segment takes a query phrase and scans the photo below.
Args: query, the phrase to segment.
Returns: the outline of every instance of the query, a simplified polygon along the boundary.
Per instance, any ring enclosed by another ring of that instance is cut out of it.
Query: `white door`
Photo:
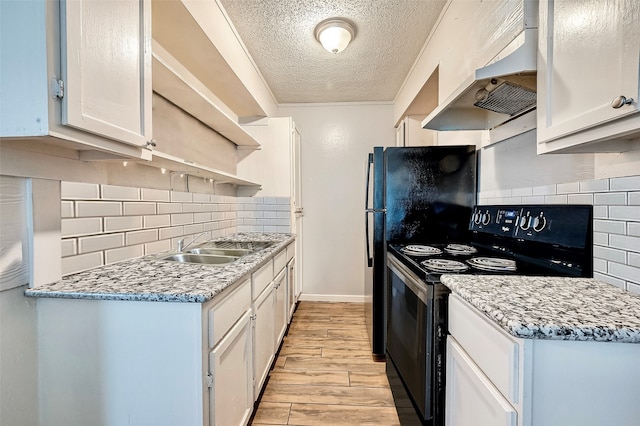
[[[251,311],[247,311],[212,351],[209,358],[210,374],[214,380],[210,392],[210,409],[209,422],[210,426],[243,425],[247,424],[253,408],[253,385],[251,322]]]
[[[293,231],[296,235],[296,247],[295,256],[297,260],[297,267],[295,271],[295,298],[297,301],[302,291],[303,247],[303,220],[304,214],[302,198],[301,177],[301,139],[300,134],[294,125],[293,131],[291,155],[292,155],[292,191],[291,191],[293,198],[292,203],[293,213],[292,224]]]
[[[447,340],[446,395],[445,422],[446,426],[517,426],[517,412],[494,386],[473,361],[455,341],[449,336]]]
[[[538,116],[537,135],[540,143],[587,129],[639,111],[639,107],[640,9],[638,2],[631,0],[597,0],[586,2],[582,0],[540,1],[541,30],[539,45],[540,55],[538,65]],[[633,99],[633,103],[617,108],[612,107],[612,100],[619,96]]]
[[[109,138],[138,146],[145,146],[151,139],[152,130],[151,125],[151,0],[95,1],[61,1],[61,63],[64,94],[62,101],[62,123],[77,128]]]

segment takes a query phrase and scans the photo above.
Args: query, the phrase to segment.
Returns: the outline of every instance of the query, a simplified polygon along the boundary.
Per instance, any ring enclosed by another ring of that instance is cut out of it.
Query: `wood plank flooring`
[[[382,425],[387,426],[400,425],[385,372],[385,363],[372,361],[364,319],[364,305],[354,303],[300,302],[278,357],[251,423],[254,426],[292,425],[305,426],[321,425],[325,426]]]

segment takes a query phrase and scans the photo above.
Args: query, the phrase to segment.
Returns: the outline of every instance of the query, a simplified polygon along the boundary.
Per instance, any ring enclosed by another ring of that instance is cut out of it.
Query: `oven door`
[[[433,333],[434,327],[432,315],[433,309],[433,285],[427,285],[392,255],[388,254],[388,275],[389,305],[387,336],[387,352],[407,390],[422,419],[427,421],[433,417],[433,408],[430,402],[433,389],[431,389],[433,357]]]

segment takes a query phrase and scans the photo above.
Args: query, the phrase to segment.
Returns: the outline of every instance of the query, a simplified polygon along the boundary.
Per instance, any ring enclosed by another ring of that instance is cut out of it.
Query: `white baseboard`
[[[301,294],[299,298],[300,301],[305,301],[328,302],[343,302],[364,303],[365,301],[364,295],[338,295],[316,294]]]

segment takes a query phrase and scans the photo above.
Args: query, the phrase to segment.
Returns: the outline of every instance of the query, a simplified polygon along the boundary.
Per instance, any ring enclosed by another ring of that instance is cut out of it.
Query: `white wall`
[[[393,105],[372,105],[339,104],[335,105],[294,105],[281,107],[280,115],[292,116],[301,134],[302,199],[305,213],[303,225],[303,300],[329,300],[362,301],[364,280],[364,184],[367,155],[373,146],[391,146],[395,144],[395,131],[393,127]]]

